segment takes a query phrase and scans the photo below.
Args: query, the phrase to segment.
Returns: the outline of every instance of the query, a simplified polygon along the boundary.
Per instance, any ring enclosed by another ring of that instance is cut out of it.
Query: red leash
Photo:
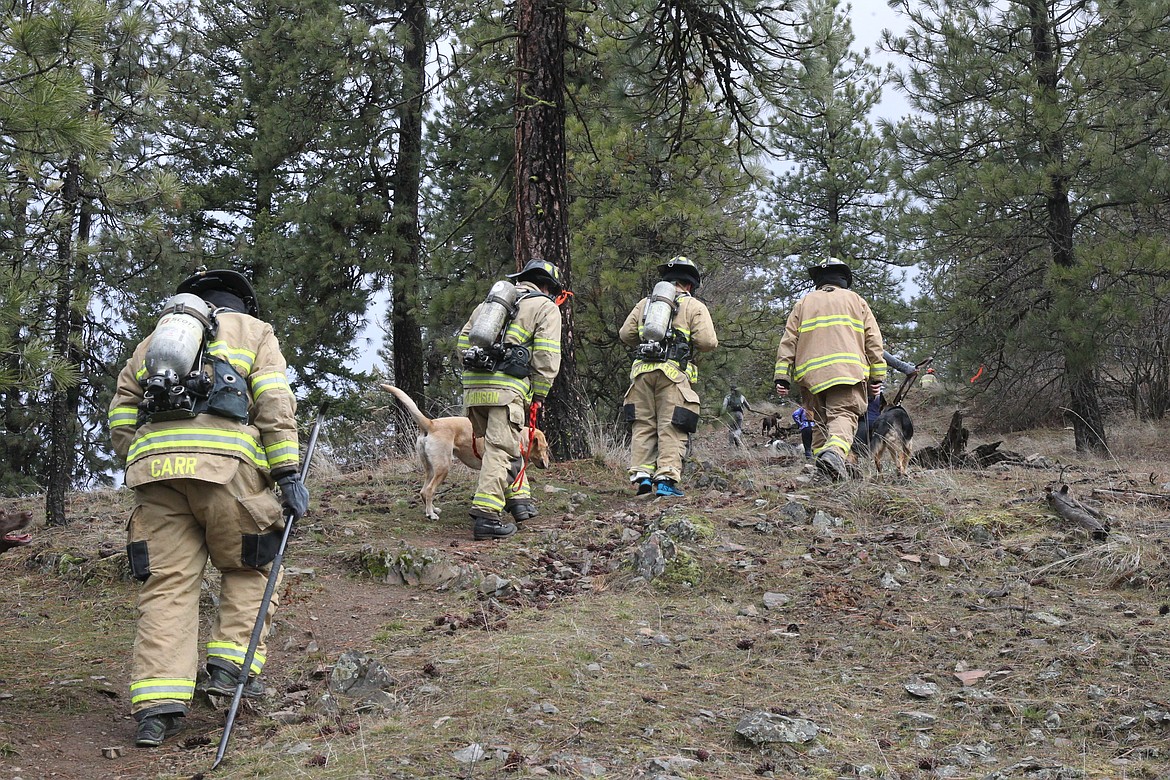
[[[529,425],[530,433],[526,448],[521,441],[521,455],[524,461],[523,465],[517,476],[509,487],[513,489],[517,488],[522,482],[528,463],[528,457],[531,451],[535,438],[537,414],[541,405],[538,403],[534,403],[530,406],[529,421]],[[475,436],[473,434],[472,441],[472,447],[473,455],[478,459],[482,460],[482,455],[478,449]]]
[[[538,412],[542,405],[538,402],[534,402],[530,406],[528,425],[529,429],[529,437],[526,448],[521,441],[521,455],[523,460],[523,464],[514,481],[511,483],[510,488],[514,490],[523,484],[524,477],[528,464],[528,457],[532,449],[533,443],[535,439],[536,423]]]

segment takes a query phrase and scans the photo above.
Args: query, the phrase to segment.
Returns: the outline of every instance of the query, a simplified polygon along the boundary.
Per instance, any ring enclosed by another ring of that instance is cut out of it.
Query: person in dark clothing
[[[729,394],[724,398],[720,415],[731,413],[734,423],[729,430],[729,439],[734,446],[743,446],[743,428],[744,410],[753,411],[745,396],[739,391],[737,385],[731,385]]]

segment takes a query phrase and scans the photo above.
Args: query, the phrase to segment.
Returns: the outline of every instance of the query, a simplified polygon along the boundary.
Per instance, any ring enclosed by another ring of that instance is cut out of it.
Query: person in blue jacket
[[[805,458],[810,459],[813,457],[813,448],[812,448],[814,421],[809,418],[806,411],[803,406],[798,406],[792,414],[793,421],[799,426]]]

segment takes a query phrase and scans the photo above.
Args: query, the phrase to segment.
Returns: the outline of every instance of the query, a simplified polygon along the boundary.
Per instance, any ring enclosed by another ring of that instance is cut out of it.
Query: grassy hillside
[[[1081,500],[1103,487],[1169,493],[1167,425],[1114,429],[1112,444],[1125,458],[1100,462],[1075,455],[1069,431],[1036,431],[1002,437],[1006,449],[1041,459],[984,469],[913,470],[908,484],[873,474],[843,487],[810,482],[800,463],[781,462],[757,447],[731,452],[715,426],[700,434],[686,498],[670,501],[632,497],[619,452],[532,473],[542,515],[503,542],[472,542],[465,510],[475,476],[457,465],[439,499],[442,521],[423,519],[413,462],[393,457],[364,472],[337,474],[325,459],[309,481],[314,507],[291,544],[266,676],[270,695],[242,713],[219,778],[376,778],[605,777],[1170,778],[1170,708],[1167,570],[1168,503],[1109,500],[1099,505],[1113,520],[1110,537],[1096,541],[1050,512],[1044,489],[1064,483]],[[6,587],[0,613],[0,778],[179,778],[208,773],[221,730],[224,702],[198,699],[187,730],[155,751],[135,749],[126,688],[136,597],[121,548],[131,496],[112,491],[72,495],[68,529],[33,528],[35,542],[0,557]],[[939,442],[952,409],[911,404],[919,447]],[[381,671],[362,695],[342,692],[341,672],[357,662]],[[803,742],[765,742],[749,723],[795,726]],[[215,592],[214,571],[208,571],[204,624]],[[40,508],[30,499],[6,502],[7,509]],[[972,426],[971,447],[992,439]]]

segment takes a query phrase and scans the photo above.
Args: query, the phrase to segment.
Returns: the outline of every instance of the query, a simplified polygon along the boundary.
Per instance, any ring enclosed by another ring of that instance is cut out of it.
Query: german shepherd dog
[[[14,514],[10,514],[0,509],[0,554],[12,548],[26,545],[31,542],[32,537],[26,533],[18,533],[32,520],[32,514],[29,510]]]
[[[902,477],[906,477],[908,466],[912,453],[913,424],[909,415],[901,405],[892,405],[884,408],[869,430],[869,447],[878,472],[882,472],[882,458],[888,453]]]
[[[482,465],[481,453],[485,450],[482,437],[473,440],[472,425],[469,418],[458,416],[429,418],[404,391],[392,385],[383,383],[379,387],[393,395],[414,420],[420,431],[416,441],[416,452],[424,473],[424,479],[420,492],[427,518],[438,521],[440,509],[434,503],[435,494],[448,475],[453,462],[456,458],[472,469],[479,469]],[[532,434],[526,425],[522,430],[522,442],[532,438],[532,446],[528,456],[529,462],[541,469],[548,469],[550,462],[550,451],[545,434],[537,428]]]

